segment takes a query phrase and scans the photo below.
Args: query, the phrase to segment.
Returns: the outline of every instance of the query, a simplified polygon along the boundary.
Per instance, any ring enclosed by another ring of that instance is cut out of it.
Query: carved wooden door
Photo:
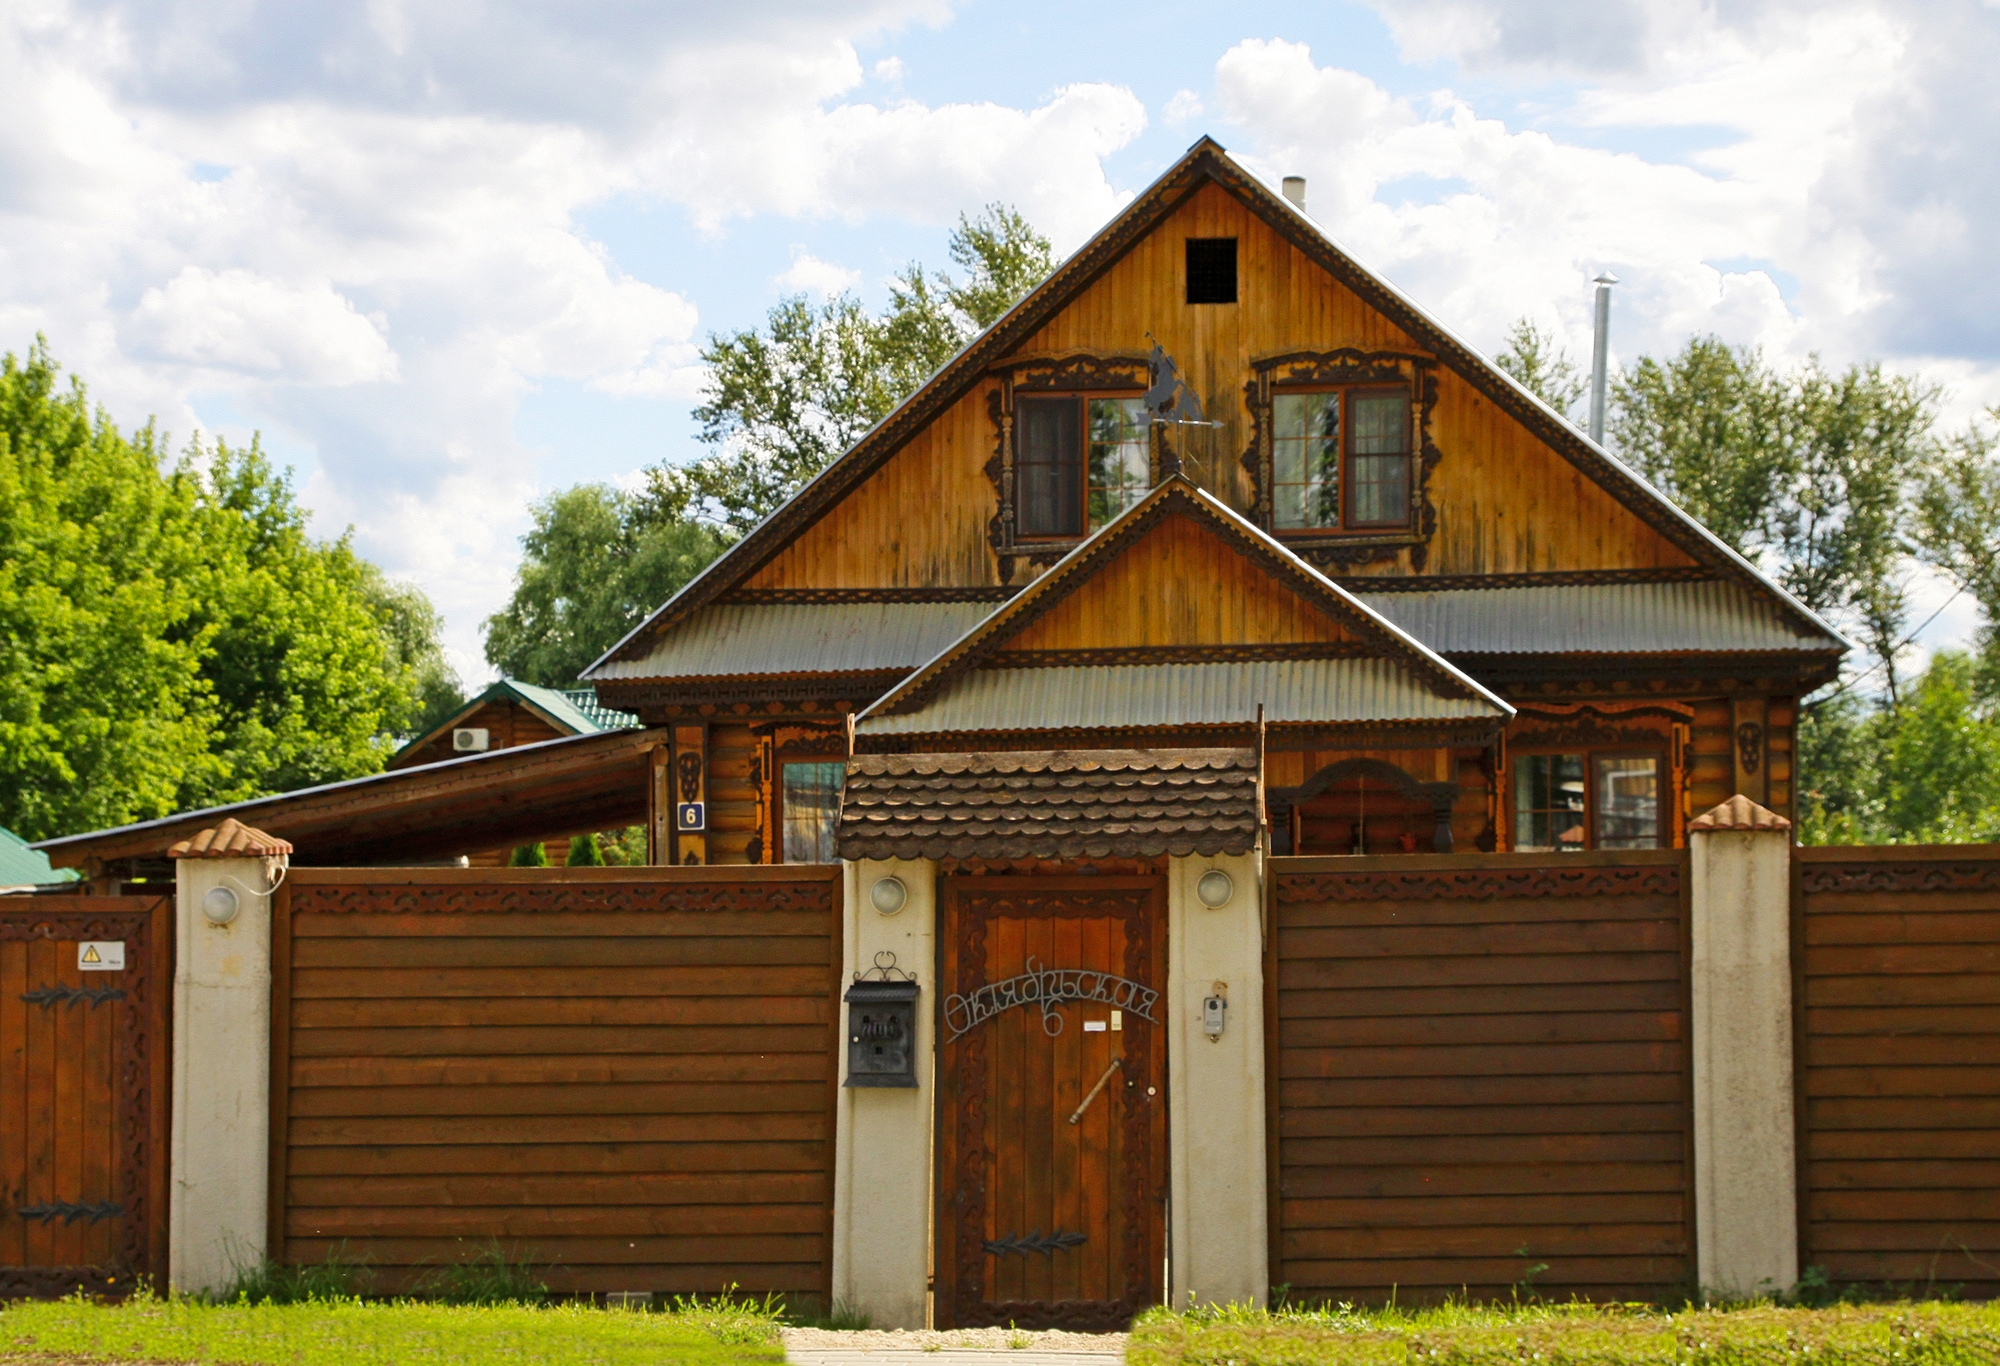
[[[1122,1328],[1138,1310],[1161,1301],[1164,1285],[1166,1137],[1163,886],[1156,877],[946,878],[941,961],[936,1319],[941,1326],[1005,1325],[1103,1330]]]
[[[80,1289],[92,1295],[123,1295],[144,1275],[163,1286],[166,1269],[167,994],[171,985],[172,901],[137,897],[25,896],[0,899],[0,1298],[58,1296]]]

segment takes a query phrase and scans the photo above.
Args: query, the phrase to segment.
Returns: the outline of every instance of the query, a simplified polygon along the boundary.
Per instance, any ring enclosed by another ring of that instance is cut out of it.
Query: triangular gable
[[[957,680],[988,661],[1003,661],[1010,648],[1030,651],[1083,637],[1064,626],[1083,625],[1084,636],[1107,641],[1146,627],[1144,622],[1117,623],[1108,635],[1085,621],[1094,608],[1129,610],[1128,581],[1170,561],[1185,522],[1203,550],[1211,545],[1229,558],[1216,560],[1216,605],[1207,622],[1223,626],[1231,615],[1226,594],[1240,591],[1243,623],[1256,619],[1287,634],[1249,634],[1243,640],[1201,639],[1204,612],[1185,595],[1189,585],[1157,586],[1169,603],[1178,597],[1186,606],[1151,618],[1160,628],[1145,645],[1178,646],[1223,660],[1236,645],[1297,646],[1302,657],[1357,656],[1390,660],[1435,694],[1489,703],[1493,716],[1512,715],[1510,706],[1309,566],[1270,536],[1180,475],[1171,475],[1132,508],[1091,537],[1029,586],[861,714],[858,719],[917,711]]]
[[[488,704],[512,702],[523,706],[561,735],[587,735],[618,727],[608,726],[586,713],[574,702],[559,691],[502,677],[465,703],[463,707],[444,722],[400,747],[389,759],[390,765],[463,725]]]
[[[939,370],[931,379],[839,458],[586,670],[587,679],[605,662],[638,654],[655,634],[742,584],[805,530],[882,467],[896,452],[1048,322],[1193,194],[1210,182],[1221,186],[1329,275],[1394,324],[1638,518],[1699,564],[1770,596],[1803,623],[1840,641],[1838,633],[1645,482],[1388,283],[1356,262],[1303,213],[1245,172],[1212,140],[1206,137],[1031,293]]]

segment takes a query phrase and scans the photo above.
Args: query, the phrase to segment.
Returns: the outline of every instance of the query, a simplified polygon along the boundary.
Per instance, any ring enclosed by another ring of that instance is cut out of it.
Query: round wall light
[[[895,876],[884,876],[873,883],[870,892],[870,901],[877,912],[885,916],[895,915],[903,909],[907,901],[907,888],[901,879]]]
[[[1225,872],[1219,869],[1211,869],[1203,874],[1197,884],[1197,895],[1202,904],[1211,909],[1217,909],[1227,904],[1233,893],[1233,879]]]
[[[202,899],[201,908],[204,916],[213,926],[225,926],[236,918],[240,909],[240,902],[236,893],[228,887],[218,886],[210,888]]]

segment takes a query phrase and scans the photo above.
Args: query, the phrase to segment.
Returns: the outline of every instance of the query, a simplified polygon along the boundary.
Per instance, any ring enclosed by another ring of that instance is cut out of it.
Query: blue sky
[[[630,479],[644,464],[694,455],[700,345],[710,333],[750,326],[787,290],[849,287],[879,303],[885,279],[912,259],[942,266],[951,222],[991,199],[1017,204],[1068,251],[1205,132],[1262,175],[1306,174],[1314,213],[1343,243],[1484,349],[1525,314],[1587,351],[1590,277],[1608,266],[1621,276],[1613,341],[1626,359],[1710,330],[1784,360],[1878,358],[1951,384],[1954,422],[2000,399],[2000,288],[1991,273],[2000,11],[1991,0],[1861,0],[1857,3],[1499,0],[1086,7],[942,0],[789,0],[725,7],[456,0],[209,6],[176,0],[52,0],[0,17],[0,346],[19,351],[40,331],[122,421],[262,438],[294,470],[324,532],[352,525],[362,552],[426,588],[445,610],[454,658],[469,685],[484,680],[478,623],[505,600],[530,500],[583,479]],[[1961,639],[1976,621],[1961,600],[1926,639]],[[1943,595],[1920,584],[1919,617]]]

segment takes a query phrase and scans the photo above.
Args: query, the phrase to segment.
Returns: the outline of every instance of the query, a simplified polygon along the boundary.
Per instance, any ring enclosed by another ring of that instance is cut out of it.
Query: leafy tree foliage
[[[2000,433],[1979,421],[1941,442],[1916,496],[1920,531],[1916,541],[1919,555],[1948,576],[1981,605],[1983,620],[1981,650],[1986,689],[2000,694],[2000,455]],[[2000,424],[2000,405],[1988,410],[1988,420]]]
[[[1501,369],[1560,414],[1569,418],[1588,387],[1588,376],[1573,363],[1553,332],[1546,332],[1525,317],[1516,321],[1495,361]]]
[[[703,569],[729,542],[722,532],[686,518],[679,509],[656,498],[630,495],[604,484],[584,484],[549,496],[533,506],[534,527],[523,539],[524,554],[510,603],[485,622],[487,660],[510,676],[548,687],[572,687],[583,669]]]
[[[0,822],[30,839],[153,817],[180,809],[373,772],[420,719],[425,702],[456,688],[435,645],[436,614],[415,590],[392,587],[355,555],[346,537],[329,543],[310,538],[290,484],[258,450],[193,444],[171,464],[153,426],[122,433],[75,379],[64,390],[57,366],[39,341],[26,358],[0,359],[0,682]]]
[[[711,371],[696,412],[704,441],[721,449],[715,455],[685,466],[658,466],[649,471],[649,499],[659,510],[718,520],[738,534],[754,526],[894,408],[984,328],[992,324],[1054,269],[1051,244],[1011,207],[994,204],[975,217],[962,215],[949,243],[951,259],[964,273],[960,279],[913,264],[892,284],[890,306],[874,317],[852,296],[842,295],[814,308],[804,296],[788,298],[772,309],[763,326],[712,338],[701,356]]]

